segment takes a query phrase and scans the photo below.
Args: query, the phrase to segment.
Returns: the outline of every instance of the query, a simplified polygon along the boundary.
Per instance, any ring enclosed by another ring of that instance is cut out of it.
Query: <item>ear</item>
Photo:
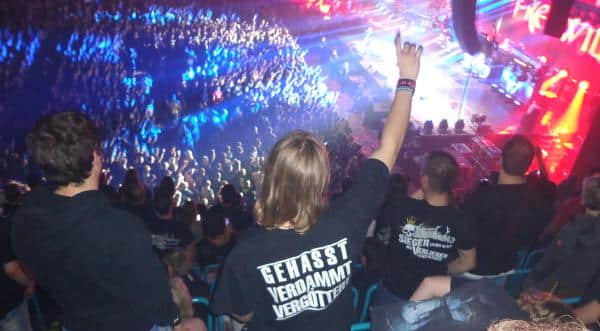
[[[102,171],[104,158],[102,153],[101,152],[93,151],[92,170],[93,171],[99,173]]]
[[[421,189],[425,191],[429,189],[429,181],[427,176],[426,175],[422,175],[420,178]]]

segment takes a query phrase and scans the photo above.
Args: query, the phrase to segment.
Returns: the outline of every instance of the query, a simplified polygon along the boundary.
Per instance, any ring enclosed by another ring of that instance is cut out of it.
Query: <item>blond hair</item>
[[[265,161],[264,170],[264,177],[260,193],[255,206],[255,211],[258,223],[268,229],[273,229],[288,222],[296,232],[303,233],[309,230],[316,222],[317,216],[324,207],[323,193],[329,182],[330,173],[328,155],[324,143],[317,137],[310,133],[303,131],[294,131],[278,141]]]

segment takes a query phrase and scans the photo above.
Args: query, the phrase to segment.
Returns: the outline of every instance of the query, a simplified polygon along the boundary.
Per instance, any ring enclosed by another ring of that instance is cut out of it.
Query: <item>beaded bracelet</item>
[[[399,79],[397,83],[396,92],[404,91],[414,93],[416,86],[416,81],[411,79]]]

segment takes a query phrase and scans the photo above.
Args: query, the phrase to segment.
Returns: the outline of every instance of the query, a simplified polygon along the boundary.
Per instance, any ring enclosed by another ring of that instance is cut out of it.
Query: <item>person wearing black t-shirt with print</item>
[[[497,181],[484,182],[465,199],[463,209],[472,226],[477,239],[476,243],[477,253],[477,266],[473,274],[484,276],[503,274],[515,268],[517,261],[517,252],[521,249],[531,249],[535,244],[540,234],[552,218],[554,203],[555,186],[544,176],[537,178],[525,176],[535,154],[534,147],[525,136],[516,135],[507,141],[502,150],[502,161]],[[540,156],[537,162],[541,162]]]
[[[470,270],[475,267],[476,254],[474,247],[474,240],[463,215],[455,208],[449,205],[452,187],[457,175],[458,167],[454,158],[446,152],[437,151],[429,154],[425,161],[420,181],[424,199],[403,198],[389,201],[383,211],[382,222],[391,228],[391,237],[388,249],[388,262],[383,281],[383,290],[379,292],[374,300],[375,304],[398,301],[385,292],[390,292],[398,298],[408,300],[425,277],[450,274],[459,274]]]
[[[245,322],[248,330],[322,330],[345,331],[349,329],[353,320],[352,295],[350,287],[352,263],[358,261],[367,228],[383,199],[387,180],[403,141],[409,121],[411,101],[418,72],[422,47],[407,43],[402,45],[398,34],[396,45],[400,78],[390,114],[384,129],[380,146],[365,163],[361,173],[351,189],[324,209],[324,193],[327,186],[330,172],[327,152],[323,142],[312,134],[300,131],[292,132],[276,143],[265,163],[262,187],[255,209],[258,227],[248,230],[240,239],[227,258],[217,284],[211,307],[215,314],[229,314],[238,321]]]
[[[141,221],[131,214],[111,207],[109,200],[98,190],[103,158],[99,134],[93,122],[82,113],[74,112],[56,113],[39,120],[27,137],[28,150],[35,162],[43,171],[48,184],[39,186],[30,192],[13,218],[12,233],[13,248],[18,258],[32,274],[35,281],[62,307],[64,328],[70,331],[91,330],[101,331],[150,330],[156,326],[175,327],[181,322],[170,292],[168,273],[152,249],[150,236]]]

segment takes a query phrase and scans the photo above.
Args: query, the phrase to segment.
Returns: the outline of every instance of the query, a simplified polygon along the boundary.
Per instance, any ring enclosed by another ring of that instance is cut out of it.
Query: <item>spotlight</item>
[[[589,87],[589,82],[584,80],[582,81],[580,81],[579,85],[579,89],[582,90],[587,90]]]
[[[431,135],[433,132],[433,122],[430,120],[429,120],[424,123],[423,130],[424,135]]]
[[[462,134],[464,133],[465,123],[463,119],[460,119],[456,121],[454,126],[454,130],[456,134]]]
[[[448,132],[448,123],[447,119],[442,119],[439,124],[438,127],[438,133],[443,134],[447,134]]]

